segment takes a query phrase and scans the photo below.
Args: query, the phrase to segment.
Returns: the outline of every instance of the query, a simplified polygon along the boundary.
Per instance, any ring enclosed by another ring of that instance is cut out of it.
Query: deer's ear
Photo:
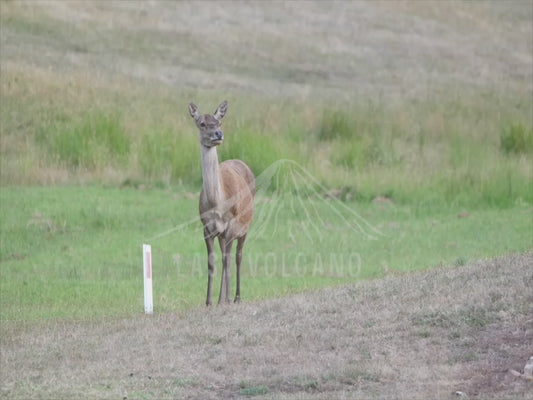
[[[195,120],[198,119],[199,115],[199,111],[197,106],[192,102],[188,105],[190,114]]]
[[[219,106],[216,111],[215,110],[214,117],[219,121],[221,121],[224,117],[227,111],[228,107],[228,103],[225,99]]]

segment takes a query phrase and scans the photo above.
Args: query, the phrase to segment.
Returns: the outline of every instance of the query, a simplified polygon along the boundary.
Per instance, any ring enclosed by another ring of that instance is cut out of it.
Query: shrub
[[[353,137],[354,125],[347,113],[340,111],[334,111],[327,109],[323,113],[322,119],[318,128],[318,138],[321,140],[331,140],[340,138],[345,139]]]
[[[533,128],[528,128],[520,123],[512,124],[501,132],[500,137],[500,147],[503,152],[507,154],[524,154],[533,152]]]

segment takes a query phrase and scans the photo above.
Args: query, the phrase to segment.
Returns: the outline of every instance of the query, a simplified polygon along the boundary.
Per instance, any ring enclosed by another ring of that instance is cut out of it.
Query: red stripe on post
[[[146,258],[147,256],[146,265],[146,274],[147,279],[151,279],[152,278],[151,265],[151,252],[146,252]]]

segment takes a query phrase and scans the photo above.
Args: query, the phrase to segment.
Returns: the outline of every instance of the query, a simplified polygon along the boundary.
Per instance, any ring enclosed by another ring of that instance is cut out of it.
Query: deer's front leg
[[[209,236],[205,231],[205,240],[207,249],[208,257],[208,279],[207,294],[206,305],[209,306],[212,304],[212,289],[213,279],[215,271],[215,263],[214,242],[214,238]]]
[[[231,250],[233,241],[224,239],[219,236],[219,242],[220,246],[223,256],[223,266],[221,284],[219,300],[219,304],[231,301],[230,287],[231,281],[230,275],[231,275],[230,269],[231,265]]]
[[[226,243],[225,239],[220,236],[219,237],[218,236],[220,248],[222,253],[223,263],[221,277],[221,284],[219,296],[218,304],[220,304],[226,301],[226,292],[225,290],[226,284],[225,253],[225,247],[226,249],[225,243]]]

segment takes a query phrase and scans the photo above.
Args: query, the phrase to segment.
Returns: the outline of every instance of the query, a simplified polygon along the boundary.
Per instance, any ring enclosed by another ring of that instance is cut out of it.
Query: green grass
[[[197,183],[201,181],[201,169],[200,160],[198,156],[198,142],[195,135],[177,135],[168,127],[160,127],[154,126],[140,138],[140,144],[138,154],[138,160],[140,169],[144,178],[150,180],[159,180],[164,182],[177,181],[183,181],[191,183]]]
[[[533,152],[533,127],[527,127],[520,123],[516,124],[512,124],[502,131],[500,138],[500,146],[503,151],[508,154],[512,153],[519,154],[521,153],[526,154]]]
[[[186,107],[193,100],[203,112],[212,112],[224,98],[231,104],[224,122],[225,141],[219,149],[220,159],[239,158],[249,164],[256,175],[265,178],[258,198],[256,220],[245,251],[244,299],[254,300],[380,275],[386,271],[405,271],[443,264],[462,266],[472,259],[528,249],[532,244],[530,224],[533,199],[533,140],[530,54],[531,8],[521,3],[464,3],[451,9],[437,2],[429,7],[423,2],[404,4],[392,26],[411,27],[413,18],[425,22],[407,41],[403,31],[383,33],[382,17],[390,18],[390,10],[379,3],[309,3],[304,17],[298,8],[281,9],[255,4],[226,10],[207,3],[196,6],[193,14],[185,3],[158,2],[156,7],[96,3],[81,7],[1,2],[0,148],[2,320],[121,315],[141,311],[140,244],[150,239],[154,252],[156,311],[183,310],[203,303],[206,279],[205,252],[194,193],[201,187],[200,153],[196,129]],[[300,168],[279,169],[271,179],[281,179],[280,196],[268,175],[282,158],[295,161]],[[343,201],[332,208],[322,193],[335,189]],[[370,223],[361,229],[344,223],[352,218]],[[367,27],[357,32],[361,40],[352,41],[357,19]],[[121,15],[120,23],[108,25],[109,15]],[[494,65],[480,74],[475,65]],[[317,182],[301,182],[306,172]],[[214,14],[219,22],[214,32],[211,22]],[[464,209],[470,213],[469,218],[457,218]],[[305,20],[305,24],[284,23],[289,20]],[[345,209],[346,205],[357,211],[359,218]],[[457,60],[440,54],[459,54]],[[412,46],[417,40],[430,46]]]
[[[91,170],[99,166],[106,165],[124,164],[129,157],[131,142],[124,128],[118,115],[109,115],[100,110],[83,116],[73,121],[63,121],[47,129],[38,136],[37,140],[49,148],[50,155],[52,159],[56,158],[59,163],[64,163],[67,168],[82,168]]]
[[[205,248],[197,215],[197,197],[183,188],[173,190],[121,188],[95,186],[73,187],[5,187],[0,191],[1,217],[1,274],[0,307],[2,320],[37,320],[53,318],[73,318],[86,319],[142,313],[142,243],[152,244],[154,272],[154,305],[156,313],[180,311],[202,306],[205,300],[207,270]],[[370,225],[360,232],[341,223],[349,213],[341,218],[330,206],[336,202],[305,198],[284,196],[266,201],[261,193],[257,205],[257,218],[244,251],[243,301],[280,296],[326,286],[346,283],[390,273],[468,262],[475,259],[530,249],[533,244],[531,231],[532,213],[530,206],[516,205],[507,209],[479,208],[469,210],[471,216],[457,217],[463,209],[452,206],[429,210],[408,206],[345,203]],[[308,212],[316,212],[326,224],[313,226],[308,217]],[[217,254],[217,272],[220,272],[221,255]],[[276,214],[265,217],[262,213],[269,212],[269,206]],[[375,234],[372,240],[365,234]]]
[[[347,104],[336,109],[317,103],[298,103],[279,107],[267,100],[251,97],[248,104],[230,102],[230,109],[224,125],[226,139],[220,150],[220,159],[239,158],[248,163],[257,176],[274,162],[283,158],[295,160],[311,172],[321,183],[330,188],[350,187],[357,199],[367,201],[385,195],[402,204],[441,200],[467,206],[482,204],[507,207],[520,200],[533,204],[533,151],[530,145],[531,129],[526,121],[530,116],[527,108],[502,110],[488,123],[476,115],[493,113],[493,105],[472,104],[474,98],[466,96],[452,103],[454,107],[471,111],[448,115],[451,105],[436,98],[423,106],[407,103],[393,108],[386,103],[370,104]],[[84,94],[87,88],[79,88],[80,96],[73,99],[54,98],[56,92],[69,89],[52,86],[44,87],[42,93],[22,95],[24,81],[36,79],[8,71],[2,75],[3,91],[2,123],[3,135],[1,179],[2,184],[97,181],[115,185],[126,182],[198,185],[201,174],[199,148],[196,129],[186,110],[186,102],[163,90],[159,99],[135,97],[136,93],[108,93],[118,97],[115,104],[100,100],[88,112],[83,109],[90,96]],[[43,105],[40,101],[41,96],[50,96],[54,100]]]

